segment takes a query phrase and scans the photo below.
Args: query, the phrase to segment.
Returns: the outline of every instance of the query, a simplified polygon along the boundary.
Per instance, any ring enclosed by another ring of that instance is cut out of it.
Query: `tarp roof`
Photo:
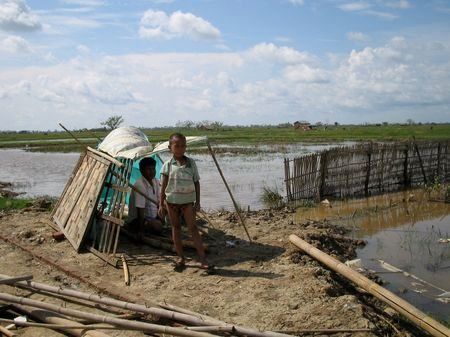
[[[139,129],[135,127],[120,127],[110,132],[98,146],[99,150],[107,153],[115,158],[120,158],[137,159],[149,155],[166,151],[168,151],[169,142],[168,141],[157,144],[155,148],[153,148],[145,134]],[[196,137],[190,136],[186,138],[188,144],[197,142],[207,140],[207,136],[200,136]]]

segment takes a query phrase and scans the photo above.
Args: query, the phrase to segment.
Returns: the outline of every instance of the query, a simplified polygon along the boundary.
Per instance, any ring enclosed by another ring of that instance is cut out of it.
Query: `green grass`
[[[25,208],[29,206],[31,201],[30,199],[16,199],[10,198],[0,197],[0,210],[12,210],[12,209],[16,210]]]
[[[391,125],[357,125],[321,126],[309,131],[302,131],[293,127],[261,126],[225,126],[217,130],[206,131],[194,129],[164,128],[142,129],[149,138],[150,142],[154,144],[167,140],[170,134],[174,132],[181,132],[189,136],[206,135],[213,142],[224,144],[289,144],[299,142],[331,142],[354,141],[398,141],[411,139],[414,135],[417,140],[450,140],[450,124],[439,124],[407,125],[393,124]],[[42,132],[28,133],[16,133],[0,132],[0,148],[9,148],[20,147],[37,148],[41,151],[78,151],[82,148],[66,131],[47,133]],[[107,131],[76,131],[72,133],[85,145],[95,147],[97,142],[96,138],[103,138],[107,135]]]

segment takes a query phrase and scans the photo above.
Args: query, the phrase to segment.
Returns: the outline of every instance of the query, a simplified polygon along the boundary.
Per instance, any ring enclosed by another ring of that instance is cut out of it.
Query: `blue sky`
[[[132,1],[106,0],[0,0],[0,130],[53,130],[59,121],[71,128],[96,127],[111,115],[122,115],[127,125],[151,127],[155,126],[174,125],[179,121],[220,121],[226,124],[275,124],[300,120],[329,123],[404,122],[410,118],[416,121],[450,122],[450,1],[438,0],[419,1],[407,0],[198,0],[136,0]]]

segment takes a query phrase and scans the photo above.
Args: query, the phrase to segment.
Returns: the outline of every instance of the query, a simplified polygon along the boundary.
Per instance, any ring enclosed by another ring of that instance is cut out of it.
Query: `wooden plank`
[[[53,218],[62,231],[64,229],[69,218],[73,210],[77,203],[79,197],[89,177],[94,164],[90,157],[85,156],[82,164],[65,196]]]
[[[63,230],[63,232],[69,241],[78,252],[86,234],[94,212],[93,212],[98,202],[103,185],[110,163],[106,164],[103,162],[98,161],[92,157],[90,157],[93,164],[89,178],[85,183],[85,186],[78,197],[77,202],[67,222],[66,226]]]
[[[105,220],[112,222],[120,226],[123,226],[125,222],[124,220],[111,216],[104,214],[103,213],[100,217]]]

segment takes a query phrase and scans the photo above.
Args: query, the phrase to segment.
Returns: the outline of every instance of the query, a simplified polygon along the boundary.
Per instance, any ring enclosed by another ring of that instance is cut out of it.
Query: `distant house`
[[[203,124],[197,127],[198,130],[207,131],[212,131],[214,130],[211,126]]]
[[[297,121],[293,123],[295,129],[299,129],[304,131],[308,131],[312,129],[312,125],[309,122],[305,121]]]

